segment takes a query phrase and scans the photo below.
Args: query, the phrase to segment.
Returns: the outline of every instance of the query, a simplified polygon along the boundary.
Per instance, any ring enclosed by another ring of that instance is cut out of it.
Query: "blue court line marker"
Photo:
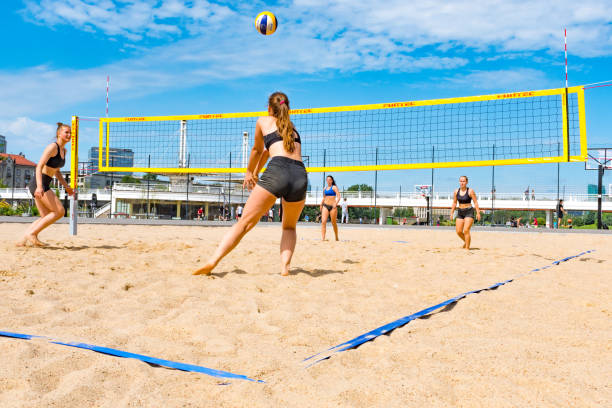
[[[386,334],[405,325],[411,321],[422,317],[447,306],[460,300],[471,294],[474,294],[483,291],[493,290],[499,287],[531,273],[547,269],[559,264],[589,253],[595,252],[595,250],[590,250],[574,255],[552,262],[552,265],[548,265],[540,268],[535,268],[530,271],[511,279],[496,283],[488,287],[463,293],[436,305],[432,306],[410,315],[405,316],[390,323],[386,324],[359,336],[302,360],[302,363],[307,363],[306,368],[310,367],[324,360],[331,358],[334,354],[355,348],[366,342],[373,340],[381,335]]]
[[[246,376],[196,365],[181,363],[123,351],[110,348],[75,342],[66,342],[42,336],[24,334],[0,331],[0,336],[27,340],[36,339],[44,339],[51,343],[66,346],[90,350],[100,353],[117,357],[137,359],[146,363],[152,364],[168,368],[191,372],[196,372],[219,378],[244,380],[261,383],[265,381],[250,378]]]

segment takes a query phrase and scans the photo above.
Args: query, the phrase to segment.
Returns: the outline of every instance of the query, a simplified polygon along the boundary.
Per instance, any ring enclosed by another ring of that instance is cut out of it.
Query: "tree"
[[[370,186],[366,184],[356,184],[351,186],[346,190],[349,191],[373,191],[373,188]]]
[[[120,182],[123,183],[136,184],[140,184],[140,180],[135,178],[135,177],[127,175],[126,175],[122,177]]]
[[[142,180],[147,181],[147,180],[152,181],[157,181],[157,174],[149,173],[145,173],[147,174],[143,175]]]
[[[405,218],[412,217],[414,216],[414,212],[413,208],[409,207],[406,207],[402,208],[395,208],[394,211],[393,216],[396,217],[400,217]]]

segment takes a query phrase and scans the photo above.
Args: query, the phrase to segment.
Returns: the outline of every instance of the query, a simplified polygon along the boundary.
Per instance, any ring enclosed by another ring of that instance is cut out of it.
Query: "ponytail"
[[[269,107],[271,108],[272,114],[277,120],[277,124],[278,132],[283,140],[283,146],[286,151],[290,153],[294,152],[295,148],[294,135],[293,137],[294,127],[290,119],[289,109],[290,110],[288,97],[283,92],[274,92],[269,98]]]

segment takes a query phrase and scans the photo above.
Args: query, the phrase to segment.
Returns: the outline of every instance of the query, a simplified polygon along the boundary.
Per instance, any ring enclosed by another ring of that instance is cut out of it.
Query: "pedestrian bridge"
[[[239,188],[227,188],[212,186],[190,185],[188,192],[185,185],[152,184],[147,188],[147,184],[124,184],[118,183],[111,189],[80,190],[78,197],[79,201],[90,203],[95,193],[100,208],[109,202],[115,210],[118,199],[125,202],[145,202],[149,200],[180,204],[186,203],[234,206],[245,203],[249,193]],[[479,207],[484,210],[545,210],[554,211],[557,204],[556,193],[537,193],[533,196],[522,193],[482,193],[477,195]],[[421,193],[382,191],[377,193],[375,198],[373,191],[341,191],[342,198],[347,198],[348,206],[389,208],[404,207],[427,207],[427,199]],[[564,198],[564,208],[569,211],[597,211],[597,194],[566,194]],[[16,202],[33,199],[28,189],[0,189],[0,200]],[[430,199],[432,208],[443,209],[452,207],[452,192],[435,192]],[[320,205],[322,198],[322,191],[309,191],[306,198],[306,205]],[[612,197],[605,194],[602,198],[602,211],[612,212]],[[60,199],[64,199],[65,195],[64,189],[58,190]]]

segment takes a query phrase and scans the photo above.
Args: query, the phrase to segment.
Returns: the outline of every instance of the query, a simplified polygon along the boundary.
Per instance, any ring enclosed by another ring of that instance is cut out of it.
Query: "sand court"
[[[299,226],[297,246],[290,277],[279,276],[279,225],[259,225],[206,277],[189,275],[214,249],[227,229],[183,226],[81,225],[77,237],[69,237],[66,225],[53,225],[40,236],[49,248],[14,248],[14,240],[26,226],[21,224],[2,224],[0,279],[0,330],[41,335],[65,340],[83,342],[249,376],[266,384],[220,378],[151,366],[136,360],[119,358],[38,341],[1,338],[0,397],[3,406],[307,406],[606,406],[612,402],[612,364],[611,235],[602,234],[560,234],[473,231],[473,251],[460,250],[454,230],[340,228],[341,242],[319,242],[320,228]],[[306,369],[301,360],[375,328],[469,290],[482,288],[592,248],[595,252],[521,278],[498,289],[472,295],[450,307]]]

